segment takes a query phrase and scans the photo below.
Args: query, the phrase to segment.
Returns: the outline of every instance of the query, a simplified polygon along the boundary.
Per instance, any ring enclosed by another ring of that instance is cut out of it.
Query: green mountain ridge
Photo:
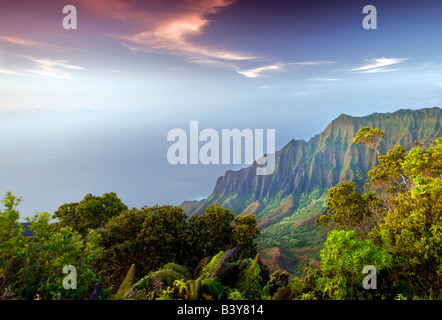
[[[314,226],[314,218],[324,212],[327,192],[329,188],[344,180],[355,182],[360,189],[364,186],[367,171],[377,165],[377,157],[374,151],[363,146],[354,144],[353,139],[360,127],[369,126],[381,129],[386,134],[380,146],[381,153],[399,144],[408,149],[413,147],[415,141],[421,141],[426,144],[442,135],[441,120],[442,109],[436,107],[417,110],[401,110],[391,113],[374,113],[360,118],[342,114],[328,125],[323,132],[314,136],[307,141],[293,139],[275,154],[275,172],[268,176],[256,176],[256,163],[238,171],[227,171],[224,176],[218,178],[212,194],[207,198],[200,201],[186,201],[181,204],[186,213],[196,215],[202,214],[207,206],[213,203],[219,203],[224,207],[229,209],[236,215],[251,213],[256,215],[261,232],[258,242],[261,255],[276,267],[281,267],[275,254],[293,258],[293,265],[289,267],[284,262],[284,269],[293,273],[293,266],[298,264],[308,250],[310,263],[317,263],[318,250],[314,253],[307,249],[317,247],[325,237],[325,231],[318,231]],[[299,258],[299,249],[303,254]]]

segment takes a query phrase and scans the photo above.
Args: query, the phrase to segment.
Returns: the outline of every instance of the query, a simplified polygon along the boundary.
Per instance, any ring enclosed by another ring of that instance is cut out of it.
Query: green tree
[[[234,222],[235,224],[232,231],[232,236],[233,242],[232,246],[238,246],[240,249],[242,258],[249,258],[254,257],[257,253],[257,245],[255,242],[256,237],[259,235],[259,230],[257,227],[257,223],[256,216],[251,214],[247,214],[247,215],[235,217]]]
[[[48,213],[36,214],[32,219],[27,219],[33,232],[31,237],[26,238],[26,244],[19,256],[21,267],[16,276],[17,281],[15,287],[16,293],[25,298],[32,298],[36,294],[45,299],[54,299],[59,292],[63,298],[78,299],[88,298],[93,289],[93,285],[98,279],[93,270],[93,263],[100,258],[102,251],[98,244],[99,236],[93,229],[85,238],[70,227],[53,228],[49,221],[50,217]],[[77,271],[77,289],[64,289],[63,284],[63,279],[66,275],[62,273],[64,266],[73,265]]]
[[[358,144],[362,144],[366,145],[376,151],[378,155],[380,154],[379,149],[379,141],[384,138],[384,134],[380,129],[369,127],[362,127],[357,133],[353,141],[354,143]]]
[[[401,146],[396,146],[383,155],[378,151],[377,139],[382,138],[383,134],[380,130],[366,127],[358,132],[354,141],[368,145],[378,153],[379,164],[368,172],[369,181],[366,185],[366,192],[361,194],[356,191],[356,186],[345,181],[329,190],[328,207],[327,214],[318,219],[316,223],[336,222],[336,229],[357,231],[358,238],[372,241],[373,249],[387,250],[392,257],[391,268],[388,272],[388,277],[391,294],[398,294],[425,296],[432,293],[437,295],[442,292],[442,156],[442,137],[425,148],[422,143],[417,142],[415,147],[408,151]],[[328,294],[343,297],[343,292],[331,293],[331,287],[327,289]],[[322,289],[328,282],[322,278]]]
[[[288,272],[278,269],[272,273],[268,282],[269,290],[270,295],[272,296],[276,293],[279,288],[287,286],[289,282],[290,276]]]
[[[98,230],[102,237],[100,244],[104,247],[104,256],[97,264],[100,276],[105,279],[105,283],[114,293],[127,271],[134,262],[137,266],[136,277],[143,277],[151,271],[160,267],[170,261],[178,263],[184,263],[189,255],[189,248],[187,240],[187,216],[181,207],[163,206],[155,206],[125,211],[108,221],[106,225]]]
[[[11,295],[18,296],[24,299],[32,299],[37,294],[44,299],[54,299],[59,293],[63,298],[80,299],[88,297],[97,278],[93,270],[93,263],[101,256],[101,249],[98,245],[99,235],[92,230],[86,238],[69,227],[62,227],[55,229],[50,222],[50,217],[48,213],[41,213],[26,219],[32,232],[32,236],[24,237],[23,228],[19,222],[20,214],[15,208],[20,200],[8,192],[3,201],[6,210],[0,212],[0,277],[2,289],[7,291]],[[68,265],[73,265],[77,271],[77,288],[66,290],[63,286],[63,268]]]
[[[366,193],[362,195],[357,192],[355,183],[350,184],[346,181],[342,181],[336,186],[329,189],[327,203],[327,213],[316,220],[316,225],[326,225],[330,222],[335,222],[335,229],[346,230],[356,230],[364,235],[368,233],[374,225],[373,221],[377,221],[377,211],[370,210],[375,206],[377,199],[373,193]]]
[[[427,149],[417,147],[408,152],[402,165],[402,169],[410,182],[411,190],[399,194],[395,200],[395,206],[387,214],[383,223],[373,233],[373,237],[387,243],[391,246],[394,259],[393,271],[391,276],[395,284],[407,285],[414,294],[422,296],[433,292],[439,295],[442,291],[442,162],[442,139],[438,138],[435,145]]]
[[[103,196],[95,196],[91,194],[87,194],[80,202],[68,203],[62,205],[54,212],[53,219],[58,219],[57,225],[60,227],[71,227],[82,235],[86,235],[89,229],[95,229],[104,226],[112,217],[116,216],[123,211],[128,209],[126,205],[117,197],[116,193],[112,192],[103,194]]]
[[[360,241],[356,237],[354,231],[334,230],[328,236],[320,255],[321,259],[321,275],[316,281],[317,287],[323,293],[323,298],[334,299],[351,299],[367,297],[368,291],[362,288],[362,281],[365,276],[362,272],[365,265],[371,265],[375,267],[378,272],[391,266],[391,255],[385,250],[376,246],[369,240]]]
[[[14,196],[11,192],[7,192],[2,201],[5,210],[0,210],[0,288],[1,294],[5,297],[13,295],[12,289],[14,288],[15,276],[20,267],[17,257],[20,251],[23,249],[24,245],[23,229],[21,225],[18,221],[19,217],[19,212],[16,210],[16,206],[20,203],[21,199]]]
[[[195,259],[191,262],[193,268],[203,257],[212,256],[222,250],[226,250],[231,247],[233,232],[233,226],[234,216],[229,210],[222,207],[217,203],[206,208],[205,213],[199,216],[192,216],[189,221],[188,236],[188,241]]]

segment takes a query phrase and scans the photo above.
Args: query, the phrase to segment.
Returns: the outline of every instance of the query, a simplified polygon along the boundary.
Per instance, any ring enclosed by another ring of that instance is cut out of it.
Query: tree
[[[362,281],[365,276],[362,271],[365,265],[373,265],[378,272],[391,266],[391,255],[385,250],[376,246],[369,240],[361,241],[356,238],[354,231],[334,230],[328,236],[320,255],[321,259],[321,275],[316,281],[317,287],[323,293],[323,298],[334,299],[352,299],[364,297],[367,298],[368,293],[362,286]]]
[[[257,245],[255,242],[256,237],[259,235],[259,230],[257,227],[257,223],[256,216],[251,214],[247,214],[247,215],[235,217],[234,221],[235,225],[232,231],[233,246],[238,246],[241,251],[241,258],[247,258],[254,257],[257,253]]]
[[[268,282],[270,295],[272,296],[276,293],[279,288],[285,287],[289,283],[290,275],[288,272],[278,269],[272,273]]]
[[[362,127],[357,133],[353,141],[354,143],[359,144],[364,144],[376,151],[379,156],[380,153],[378,149],[379,149],[378,140],[384,138],[384,133],[379,129],[374,129],[370,127]]]
[[[229,210],[222,207],[217,203],[206,208],[204,213],[199,216],[192,216],[189,221],[188,238],[189,245],[190,245],[195,258],[191,262],[193,269],[203,257],[211,256],[222,250],[225,250],[231,247],[233,232],[233,226],[234,216]]]
[[[394,264],[391,276],[395,284],[404,284],[414,293],[420,296],[433,292],[439,295],[442,291],[442,163],[442,139],[438,138],[435,144],[426,149],[416,147],[408,152],[402,165],[403,172],[410,182],[410,190],[398,194],[395,200],[395,206],[387,214],[384,221],[373,233],[373,238],[390,244],[394,259]]]
[[[108,221],[106,225],[98,230],[102,237],[100,243],[104,249],[104,255],[97,265],[101,277],[105,279],[106,285],[114,292],[122,280],[126,271],[130,268],[131,264],[136,263],[136,276],[142,277],[150,271],[158,268],[170,261],[180,263],[186,262],[190,248],[187,241],[187,216],[181,207],[165,206],[155,206],[125,211]]]
[[[14,196],[11,192],[7,192],[2,201],[5,208],[5,211],[0,210],[0,290],[5,297],[12,295],[12,288],[14,287],[15,275],[19,269],[20,265],[17,256],[24,246],[23,227],[18,221],[19,217],[19,213],[16,209],[16,206],[20,203],[21,199]]]
[[[356,192],[356,186],[345,181],[329,190],[327,205],[328,213],[316,221],[320,224],[335,221],[337,229],[357,231],[359,239],[373,241],[369,246],[387,251],[392,256],[391,269],[387,272],[392,290],[411,297],[414,295],[423,296],[431,293],[440,294],[442,290],[442,149],[442,138],[439,138],[426,149],[422,143],[417,142],[415,147],[408,151],[401,146],[395,146],[384,155],[380,153],[374,140],[384,136],[380,130],[366,127],[357,132],[354,142],[368,145],[378,153],[379,164],[368,172],[369,181],[366,185],[366,192],[362,194]],[[342,291],[331,295],[344,296]],[[337,256],[347,256],[344,251]],[[322,280],[323,289],[327,281]],[[347,275],[342,279],[348,279]]]
[[[103,226],[113,217],[128,209],[126,205],[117,197],[116,193],[112,192],[103,194],[103,196],[95,196],[91,194],[87,194],[80,202],[68,203],[62,205],[54,212],[53,219],[60,219],[56,225],[60,227],[71,227],[82,235],[86,235],[89,229],[95,229]]]
[[[21,266],[20,271],[16,274],[17,282],[15,286],[17,294],[27,298],[31,298],[37,293],[42,299],[54,299],[56,294],[60,293],[62,297],[74,299],[82,299],[88,297],[93,289],[93,285],[98,279],[93,269],[93,265],[96,260],[100,258],[102,251],[98,244],[99,235],[93,229],[85,238],[70,227],[53,228],[49,221],[50,217],[48,213],[36,214],[32,219],[27,219],[34,234],[30,237],[26,238],[26,244],[19,256]],[[77,289],[65,289],[63,285],[63,267],[71,265],[77,269]]]
[[[3,200],[6,210],[0,212],[0,278],[2,291],[6,291],[8,296],[19,296],[25,299],[31,299],[37,294],[44,299],[54,299],[59,293],[63,298],[81,299],[89,295],[97,278],[93,270],[93,262],[101,256],[101,249],[98,245],[99,235],[92,230],[86,238],[69,227],[54,228],[50,221],[49,213],[41,213],[26,219],[32,232],[30,236],[24,237],[23,228],[19,222],[20,214],[15,208],[20,200],[8,192]],[[63,271],[64,267],[69,265],[75,266],[78,276],[76,289],[65,289],[63,285],[64,276]]]
[[[327,203],[327,213],[316,220],[316,225],[325,225],[332,221],[332,222],[336,223],[335,228],[342,230],[351,230],[356,229],[360,233],[367,234],[373,225],[371,219],[376,213],[370,210],[377,199],[372,193],[368,193],[361,195],[356,191],[356,183],[351,184],[346,181],[342,181],[336,186],[329,189]]]

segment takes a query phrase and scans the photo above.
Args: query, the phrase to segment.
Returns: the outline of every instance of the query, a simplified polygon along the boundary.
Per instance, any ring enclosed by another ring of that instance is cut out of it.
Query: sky
[[[130,207],[157,204],[178,204],[185,200],[201,199],[211,194],[217,178],[228,169],[238,169],[246,165],[171,165],[165,156],[171,143],[165,140],[169,131],[178,127],[188,132],[190,121],[198,121],[200,128],[227,129],[276,129],[276,151],[293,139],[307,139],[320,132],[341,113],[359,117],[372,113],[440,106],[442,101],[442,3],[436,0],[418,1],[400,0],[365,1],[199,0],[66,0],[1,0],[0,20],[0,192],[4,194],[9,190],[23,199],[18,208],[24,217],[45,211],[53,212],[63,203],[80,201],[88,192],[97,195],[113,191]],[[365,29],[362,22],[369,14],[362,11],[367,4],[376,8],[376,29]],[[72,11],[62,12],[67,4],[76,8],[76,29],[65,29],[63,21],[72,24]]]

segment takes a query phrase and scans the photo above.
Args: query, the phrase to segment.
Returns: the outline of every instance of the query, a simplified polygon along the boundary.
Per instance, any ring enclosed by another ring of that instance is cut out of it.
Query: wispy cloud
[[[59,79],[67,79],[65,80],[73,79],[71,73],[72,70],[84,70],[84,68],[76,65],[70,64],[70,61],[66,59],[59,60],[47,58],[36,58],[31,56],[25,55],[15,55],[16,59],[20,60],[19,65],[22,67],[13,67],[17,63],[13,63],[9,68],[0,68],[0,74],[20,76],[29,77],[35,77]],[[28,62],[28,66],[24,67],[26,61]]]
[[[22,37],[16,36],[12,36],[0,35],[0,42],[2,42],[17,46],[26,47],[39,48],[48,50],[59,51],[66,51],[68,48],[61,46],[44,42],[32,40]]]
[[[37,68],[29,70],[32,73],[38,76],[46,77],[50,78],[67,79],[72,79],[71,75],[69,70],[82,70],[85,68],[75,65],[69,64],[70,60],[64,60],[42,59],[25,56],[25,58],[35,63],[36,67]]]
[[[249,78],[255,78],[260,77],[269,72],[280,71],[281,71],[283,67],[276,65],[270,65],[268,66],[264,66],[246,70],[238,70],[237,73],[238,73],[245,76]]]
[[[292,62],[290,63],[278,62],[274,64],[243,70],[237,70],[237,73],[241,74],[249,78],[255,78],[262,77],[270,73],[275,72],[282,72],[292,70],[295,68],[305,66],[316,66],[320,65],[333,63],[333,61],[308,61],[304,62]]]
[[[360,67],[351,69],[348,71],[363,73],[375,73],[386,72],[397,71],[400,69],[394,69],[386,68],[389,66],[404,62],[405,61],[409,59],[410,58],[388,58],[383,57],[379,58],[371,59],[366,59],[367,62],[368,63]]]
[[[5,61],[0,69],[0,74],[28,77],[53,78],[58,79],[72,79],[71,71],[76,70],[84,70],[79,66],[70,64],[70,60],[66,59],[42,58],[36,58],[35,55],[40,55],[42,51],[46,54],[51,55],[73,50],[69,48],[20,36],[0,35],[0,42],[13,47],[14,52],[19,47],[25,47],[27,54],[19,54],[6,51],[1,51]]]
[[[319,78],[312,78],[307,80],[312,81],[329,82],[340,82],[344,80],[337,78],[325,77],[321,77]]]

